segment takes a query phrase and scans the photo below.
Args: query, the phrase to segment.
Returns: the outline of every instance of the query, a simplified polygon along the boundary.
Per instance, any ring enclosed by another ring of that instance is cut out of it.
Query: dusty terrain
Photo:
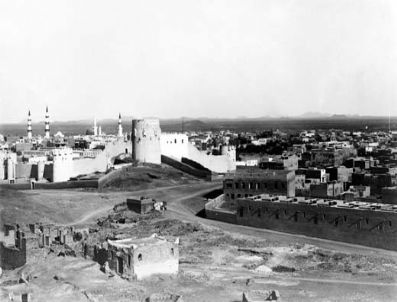
[[[140,301],[154,291],[181,294],[185,301],[241,301],[242,291],[257,289],[276,289],[280,292],[282,301],[394,301],[397,293],[397,253],[324,240],[210,221],[195,215],[205,203],[204,193],[220,187],[220,183],[198,183],[150,189],[132,192],[47,191],[1,192],[0,201],[2,222],[18,221],[22,223],[39,222],[97,227],[97,220],[114,215],[112,208],[116,204],[124,201],[127,196],[148,196],[168,201],[168,210],[163,214],[136,216],[130,213],[120,214],[133,218],[133,223],[124,224],[110,223],[104,231],[140,237],[154,233],[180,238],[180,268],[178,278],[172,279],[163,277],[141,282],[131,282],[116,276],[111,277],[101,272],[95,262],[81,257],[57,256],[57,252],[38,248],[36,239],[29,239],[28,263],[20,269],[4,272],[0,282],[0,301],[7,301],[10,292],[17,294],[19,290],[29,290],[33,301]],[[13,284],[22,273],[31,276],[29,284]]]

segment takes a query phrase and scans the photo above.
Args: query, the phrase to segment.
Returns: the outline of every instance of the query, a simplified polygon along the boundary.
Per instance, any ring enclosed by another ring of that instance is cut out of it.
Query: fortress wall
[[[234,171],[236,168],[235,160],[234,162],[228,155],[208,155],[204,152],[199,151],[194,145],[188,144],[188,154],[186,157],[191,160],[195,161],[211,171],[218,173],[225,173],[230,171]]]
[[[134,159],[140,162],[145,163],[161,164],[161,148],[160,143],[161,131],[160,127],[159,120],[155,119],[145,119],[141,120],[132,120],[132,155]]]
[[[161,154],[171,158],[173,158],[179,161],[181,161],[182,157],[186,157],[188,154],[188,144],[189,144],[187,135],[179,133],[163,133],[162,132],[160,141],[161,149]]]
[[[73,160],[73,164],[71,177],[75,177],[81,175],[90,174],[96,172],[106,172],[110,167],[114,161],[115,157],[121,154],[125,154],[126,152],[131,153],[132,146],[129,142],[125,142],[122,140],[118,140],[116,141],[107,143],[105,149],[101,152],[94,158],[85,158],[77,159]]]
[[[35,178],[36,176],[34,172],[33,164],[21,163],[17,163],[15,166],[16,178],[19,179],[26,179]]]
[[[33,178],[36,180],[40,180],[44,178],[53,180],[52,172],[46,167],[51,165],[40,162],[36,164],[21,163],[17,163],[15,167],[16,174],[16,178],[19,179],[28,179]]]
[[[53,181],[53,163],[47,163],[46,165],[45,163],[43,174],[43,178],[44,178],[50,181]]]
[[[114,162],[114,158],[121,154],[131,153],[132,147],[130,143],[120,139],[115,141],[107,143],[104,150],[98,153],[95,158],[85,158],[73,159],[71,154],[66,154],[59,156],[54,156],[53,175],[53,182],[59,182],[66,181],[73,177],[99,172],[106,172]],[[46,171],[50,173],[51,168]]]
[[[161,158],[162,163],[164,163],[181,171],[194,176],[198,178],[206,179],[207,180],[211,180],[211,172],[209,171],[199,170],[192,167],[186,164],[164,155],[162,155]]]
[[[397,214],[393,212],[385,212],[369,210],[356,210],[347,208],[325,207],[319,207],[301,204],[290,204],[276,203],[261,201],[245,200],[239,199],[236,218],[238,224],[270,229],[280,231],[307,235],[316,237],[348,242],[358,244],[393,250],[397,250],[397,237],[395,236],[397,229]]]

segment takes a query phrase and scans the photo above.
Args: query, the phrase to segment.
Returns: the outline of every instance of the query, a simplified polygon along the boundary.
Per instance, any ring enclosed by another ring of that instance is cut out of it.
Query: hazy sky
[[[298,115],[308,111],[353,114],[387,115],[392,108],[392,115],[397,115],[397,1],[367,0],[223,0],[179,0],[106,1],[100,0],[32,1],[0,0],[0,123],[25,120],[28,108],[32,111],[33,121],[43,120],[47,103],[53,120],[65,120],[85,118],[116,118],[119,111],[124,115],[170,117],[191,116],[223,117],[281,115]]]

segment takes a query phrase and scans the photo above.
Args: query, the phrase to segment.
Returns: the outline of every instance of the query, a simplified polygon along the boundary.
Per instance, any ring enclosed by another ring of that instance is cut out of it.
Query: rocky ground
[[[17,192],[13,202],[1,202],[10,213],[13,205],[26,216],[19,215],[20,220],[29,220],[29,213],[34,209],[36,215],[55,224],[77,224],[90,227],[106,234],[143,237],[156,233],[163,236],[180,238],[180,268],[177,278],[157,277],[144,281],[127,281],[116,275],[111,276],[100,271],[98,264],[80,256],[76,246],[76,255],[65,256],[56,249],[39,249],[35,237],[28,238],[28,263],[18,270],[4,272],[0,280],[0,301],[8,301],[11,292],[19,300],[21,292],[30,292],[31,301],[141,301],[152,293],[167,293],[183,296],[184,301],[226,301],[241,301],[243,291],[276,289],[281,295],[281,301],[394,301],[397,293],[397,255],[393,252],[359,249],[354,253],[354,246],[343,249],[337,244],[306,240],[295,236],[261,233],[246,227],[242,228],[209,222],[193,215],[201,208],[205,201],[202,196],[217,185],[211,184],[198,184],[193,186],[135,192],[138,196],[142,194],[169,201],[169,211],[140,215],[129,212],[113,212],[113,206],[123,201],[128,194],[123,192],[93,192],[63,191]],[[17,283],[21,275],[28,283]],[[27,199],[17,203],[21,196]],[[57,214],[60,208],[64,214]]]

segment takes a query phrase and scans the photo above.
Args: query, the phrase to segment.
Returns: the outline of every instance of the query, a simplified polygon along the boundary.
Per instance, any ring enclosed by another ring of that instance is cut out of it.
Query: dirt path
[[[178,185],[162,187],[134,191],[124,192],[117,192],[116,194],[132,196],[130,195],[148,195],[152,194],[156,192],[164,191],[168,191],[179,188],[184,187],[191,187],[195,193],[190,194],[183,197],[174,200],[171,202],[177,202],[185,200],[191,198],[196,197],[214,189],[215,188],[219,187],[219,183],[197,183],[199,184],[194,184]],[[62,225],[66,226],[79,225],[89,222],[94,219],[102,216],[113,208],[114,204],[112,204],[103,206],[95,210],[85,214],[79,218],[73,221]],[[113,192],[111,193],[103,193],[106,194],[114,194]],[[194,190],[201,189],[198,191]]]

